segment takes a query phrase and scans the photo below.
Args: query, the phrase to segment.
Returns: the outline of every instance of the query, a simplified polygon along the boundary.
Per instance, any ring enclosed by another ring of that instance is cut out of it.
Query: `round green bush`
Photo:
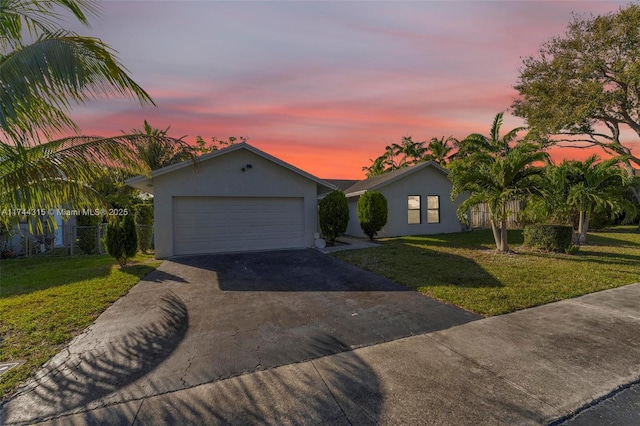
[[[558,252],[565,252],[572,243],[573,235],[574,232],[572,226],[566,225],[544,224],[527,225],[524,229],[524,245],[535,249]]]
[[[388,210],[387,201],[382,193],[375,191],[368,191],[363,194],[360,197],[357,204],[357,213],[359,222],[362,230],[371,240],[380,231],[387,221]]]
[[[335,190],[322,199],[319,204],[319,218],[320,228],[323,235],[331,244],[335,242],[335,239],[346,231],[349,219],[349,212],[348,201],[344,193],[339,190]]]

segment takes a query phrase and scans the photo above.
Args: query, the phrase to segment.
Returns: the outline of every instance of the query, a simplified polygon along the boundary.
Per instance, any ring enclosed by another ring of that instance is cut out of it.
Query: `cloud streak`
[[[111,134],[141,126],[144,118],[160,129],[170,125],[174,136],[205,137],[249,136],[249,142],[320,177],[362,178],[361,167],[383,150],[385,145],[411,134],[416,141],[451,135],[461,138],[472,132],[486,133],[496,112],[507,110],[517,93],[513,89],[522,57],[534,54],[545,39],[562,34],[573,12],[598,14],[616,10],[624,2],[298,2],[119,2],[104,2],[104,16],[89,32],[115,47],[136,80],[152,95],[159,108],[139,108],[136,104],[122,101],[98,101],[76,109],[73,115],[86,133]],[[519,118],[506,116],[505,129],[524,124]],[[74,28],[85,35],[87,29]]]

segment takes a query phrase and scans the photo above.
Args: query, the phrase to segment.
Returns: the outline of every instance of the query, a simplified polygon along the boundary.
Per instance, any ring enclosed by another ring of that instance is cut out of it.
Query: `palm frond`
[[[141,104],[148,102],[153,103],[149,95],[128,76],[125,69],[118,61],[113,50],[98,39],[66,33],[58,33],[43,37],[34,43],[16,50],[0,58],[0,127],[13,136],[27,131],[32,134],[38,131],[48,134],[63,129],[73,128],[72,121],[66,114],[73,104],[79,104],[98,97],[120,96],[138,99]]]

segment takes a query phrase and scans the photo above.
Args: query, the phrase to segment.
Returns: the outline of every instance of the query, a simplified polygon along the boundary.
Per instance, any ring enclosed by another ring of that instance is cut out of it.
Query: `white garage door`
[[[303,198],[260,197],[176,197],[173,200],[173,216],[174,254],[178,255],[274,249],[299,248],[304,246],[303,230],[304,219]]]

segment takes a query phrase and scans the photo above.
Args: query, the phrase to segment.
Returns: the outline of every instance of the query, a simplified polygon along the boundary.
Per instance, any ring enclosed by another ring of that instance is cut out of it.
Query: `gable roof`
[[[429,161],[416,165],[402,168],[380,175],[374,176],[364,180],[359,181],[345,190],[346,197],[358,196],[367,191],[376,190],[392,183],[414,173],[427,167],[433,167],[448,176],[449,171],[433,161]]]
[[[312,175],[261,150],[245,142],[241,142],[219,150],[198,157],[195,163],[196,167],[205,162],[211,159],[223,156],[229,153],[243,149],[251,152],[306,178],[315,182],[319,187],[319,189],[327,189],[332,190],[336,188],[333,184]],[[125,183],[130,186],[148,192],[153,193],[153,178],[185,168],[194,166],[194,162],[190,160],[185,161],[171,165],[152,171],[151,177],[145,176],[137,176],[126,180]]]
[[[344,191],[355,184],[359,182],[359,180],[339,179],[324,179],[325,181],[330,183],[334,185],[337,189]]]

